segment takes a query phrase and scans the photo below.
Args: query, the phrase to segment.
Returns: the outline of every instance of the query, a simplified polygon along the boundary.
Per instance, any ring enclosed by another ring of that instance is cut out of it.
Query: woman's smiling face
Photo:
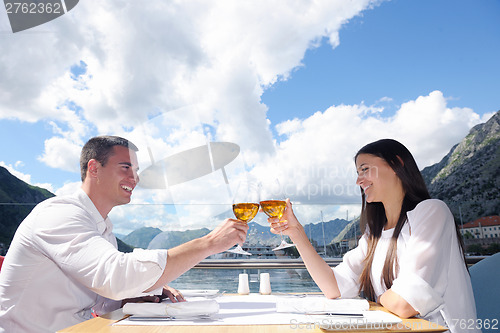
[[[361,187],[365,195],[366,202],[384,202],[385,199],[390,197],[393,192],[397,189],[397,186],[401,186],[401,182],[395,172],[384,159],[374,155],[368,154],[359,154],[356,159],[356,167],[358,176],[356,182],[357,185]]]

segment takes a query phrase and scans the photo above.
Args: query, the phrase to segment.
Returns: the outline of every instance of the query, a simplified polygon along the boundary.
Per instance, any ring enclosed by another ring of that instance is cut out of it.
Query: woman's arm
[[[293,212],[291,203],[289,199],[286,199],[287,204],[286,209],[281,219],[282,223],[279,223],[277,218],[270,218],[268,219],[271,224],[271,232],[278,234],[281,232],[285,235],[289,236],[298,249],[299,253],[303,260],[308,271],[313,279],[327,298],[336,298],[340,297],[340,292],[333,272],[330,266],[319,256],[314,248],[311,244],[302,226],[298,221]]]
[[[399,295],[390,289],[381,295],[377,301],[388,310],[392,312],[398,316],[402,318],[407,318],[415,316],[419,313],[404,299]]]

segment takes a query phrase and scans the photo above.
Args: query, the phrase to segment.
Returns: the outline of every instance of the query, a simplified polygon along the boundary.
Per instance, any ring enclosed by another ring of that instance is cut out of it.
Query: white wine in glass
[[[235,203],[237,204],[233,204],[233,211],[236,218],[241,221],[245,223],[247,223],[253,219],[256,215],[259,209],[259,204],[255,203]]]
[[[260,201],[260,205],[265,214],[270,217],[275,217],[281,219],[282,216],[286,207],[286,202],[283,200],[263,200],[265,201]],[[293,244],[287,243],[283,238],[281,231],[280,233],[281,242],[279,246],[273,249],[273,251],[283,249],[289,247],[296,246]],[[281,192],[278,179],[272,187],[277,187],[280,192]],[[283,195],[279,194],[280,197],[283,197]]]
[[[286,206],[286,202],[282,200],[267,200],[259,202],[263,211],[270,217],[274,217],[281,218],[283,214],[284,210]]]
[[[258,197],[258,192],[253,185],[246,182],[239,183],[239,185],[233,198],[233,204],[232,206],[235,217],[242,223],[246,224],[252,220],[255,217],[259,210]],[[246,255],[251,255],[251,253],[244,251],[239,243],[238,243],[234,249],[227,250],[227,252]]]

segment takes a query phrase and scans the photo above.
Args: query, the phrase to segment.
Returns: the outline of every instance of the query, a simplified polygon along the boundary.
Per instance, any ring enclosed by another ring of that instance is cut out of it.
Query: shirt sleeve
[[[148,289],[158,281],[166,265],[167,257],[167,250],[146,250],[123,253],[119,251],[99,233],[93,221],[83,209],[76,208],[72,205],[61,205],[54,209],[45,209],[40,212],[39,221],[44,221],[33,232],[39,250],[56,263],[67,275],[98,294],[107,298],[118,300],[140,296]]]
[[[391,289],[406,300],[420,315],[425,316],[439,310],[444,304],[443,298],[446,288],[446,273],[449,267],[449,259],[453,250],[454,243],[453,239],[456,235],[453,216],[444,202],[437,200],[426,200],[418,205],[414,210],[408,213],[408,217],[411,233],[405,252],[399,259],[399,272],[397,277],[393,282]]]
[[[114,300],[106,298],[102,296],[98,295],[96,303],[92,308],[92,310],[96,315],[100,316],[118,309],[121,307],[121,300]]]
[[[344,255],[342,263],[333,268],[332,267],[342,298],[352,298],[359,295],[359,288],[360,286],[359,279],[364,267],[364,261],[367,251],[367,234],[365,233],[361,238],[357,247],[348,252]]]

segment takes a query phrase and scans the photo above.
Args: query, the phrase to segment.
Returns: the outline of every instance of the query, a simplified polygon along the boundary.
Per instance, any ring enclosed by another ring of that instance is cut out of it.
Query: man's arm
[[[163,286],[162,295],[154,295],[142,296],[133,298],[129,298],[122,300],[121,305],[122,306],[127,303],[148,302],[157,303],[161,302],[163,299],[168,298],[174,303],[177,302],[183,302],[185,301],[184,297],[177,289],[167,286]]]
[[[208,256],[214,254],[222,252],[232,247],[237,243],[243,243],[246,238],[246,234],[248,230],[248,225],[233,219],[227,219],[215,229],[204,237],[195,239],[168,250],[167,257],[167,263],[164,272],[158,281],[150,288],[144,292],[149,292],[165,285],[172,281],[178,277]]]

